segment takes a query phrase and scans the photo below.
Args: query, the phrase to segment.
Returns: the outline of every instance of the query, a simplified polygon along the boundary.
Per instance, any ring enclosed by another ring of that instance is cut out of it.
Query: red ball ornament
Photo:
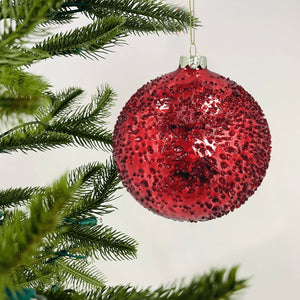
[[[270,160],[271,140],[268,125],[261,108],[251,95],[234,82],[208,70],[205,66],[201,66],[203,57],[196,57],[196,66],[191,59],[187,64],[182,57],[179,69],[153,80],[138,90],[125,105],[116,123],[113,138],[113,156],[118,172],[123,184],[136,200],[153,212],[168,218],[177,220],[204,221],[223,216],[241,205],[253,194],[264,178]]]

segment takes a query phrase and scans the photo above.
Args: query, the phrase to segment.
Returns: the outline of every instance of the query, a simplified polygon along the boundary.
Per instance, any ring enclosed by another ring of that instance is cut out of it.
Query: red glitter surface
[[[223,216],[241,205],[253,194],[264,178],[270,160],[271,140],[268,124],[258,103],[240,86],[234,82],[206,69],[179,68],[176,71],[162,76],[145,85],[136,92],[125,105],[116,123],[113,138],[114,151],[113,155],[122,183],[137,201],[153,212],[168,218],[191,221],[204,221]]]

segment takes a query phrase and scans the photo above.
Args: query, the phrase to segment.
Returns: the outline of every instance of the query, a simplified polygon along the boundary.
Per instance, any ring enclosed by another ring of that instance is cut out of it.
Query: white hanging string
[[[195,25],[196,27],[195,20],[195,0],[189,0],[190,19],[190,56],[197,56],[197,49],[195,41]]]

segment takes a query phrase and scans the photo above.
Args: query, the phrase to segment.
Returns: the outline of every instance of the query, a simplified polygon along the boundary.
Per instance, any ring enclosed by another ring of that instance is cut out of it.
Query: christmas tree
[[[3,155],[18,151],[44,151],[66,146],[78,146],[110,152],[112,148],[112,132],[106,128],[106,121],[116,96],[111,87],[104,85],[98,89],[87,106],[79,103],[84,89],[72,87],[59,92],[53,91],[45,78],[29,73],[26,68],[37,62],[57,56],[81,56],[85,58],[98,59],[109,52],[113,46],[123,44],[126,36],[150,33],[174,33],[187,30],[190,23],[190,15],[187,11],[159,1],[147,0],[98,0],[94,1],[40,0],[6,0],[1,2],[0,53],[0,106],[1,128],[7,127],[6,131],[0,134],[0,151]],[[93,261],[101,259],[108,260],[132,259],[136,257],[137,241],[105,225],[99,218],[114,211],[115,192],[122,187],[112,159],[105,162],[91,162],[68,172],[50,186],[16,187],[0,190],[1,221],[0,232],[0,299],[212,299],[229,299],[233,294],[246,286],[246,280],[236,278],[237,268],[212,270],[184,285],[144,289],[131,286],[107,286],[100,271],[93,265]],[[71,22],[75,28],[69,31],[51,34],[52,25],[62,26]],[[82,14],[90,20],[89,24],[78,28],[75,19]]]

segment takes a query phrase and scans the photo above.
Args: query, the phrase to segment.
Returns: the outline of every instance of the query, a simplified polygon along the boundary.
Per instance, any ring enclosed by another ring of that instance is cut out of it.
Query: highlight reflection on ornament
[[[268,125],[260,106],[242,87],[230,80],[199,66],[194,69],[188,65],[179,68],[174,72],[162,76],[141,87],[130,99],[122,110],[115,127],[113,139],[114,147],[113,156],[122,182],[135,199],[145,207],[160,215],[177,220],[204,221],[223,216],[241,205],[253,194],[264,178],[270,158],[271,140]]]

